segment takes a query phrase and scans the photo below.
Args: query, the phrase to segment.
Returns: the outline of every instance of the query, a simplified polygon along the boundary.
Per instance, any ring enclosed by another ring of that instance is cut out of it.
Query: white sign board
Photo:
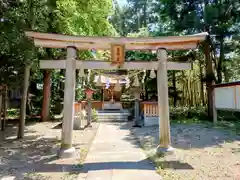
[[[215,107],[218,109],[240,110],[240,87],[239,85],[235,86],[237,85],[234,86],[220,87],[215,88]]]
[[[236,97],[235,95],[236,99],[236,108],[240,110],[240,86],[235,86],[236,88],[236,93],[235,91],[236,95]]]

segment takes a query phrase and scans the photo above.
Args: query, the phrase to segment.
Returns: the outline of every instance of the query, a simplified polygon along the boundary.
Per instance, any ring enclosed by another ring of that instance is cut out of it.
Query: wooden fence
[[[159,113],[158,104],[155,100],[155,102],[151,101],[144,101],[140,102],[140,113],[141,111],[144,115],[144,123],[146,126],[157,125],[159,122]],[[82,101],[80,102],[76,102],[75,105],[75,117],[78,118],[84,119],[82,116],[82,111],[85,111],[86,114],[87,106],[87,101]],[[92,101],[92,108],[98,110],[102,109],[103,102],[101,101]],[[128,102],[124,101],[126,102],[121,102],[124,109],[129,109],[134,107],[134,102],[130,101]],[[81,123],[85,123],[82,121],[81,119]]]
[[[143,106],[143,111],[145,116],[150,117],[155,117],[159,115],[158,109],[158,105],[157,102],[142,102]]]

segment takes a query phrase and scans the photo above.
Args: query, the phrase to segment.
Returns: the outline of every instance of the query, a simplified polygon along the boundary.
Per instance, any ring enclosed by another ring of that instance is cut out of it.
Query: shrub
[[[93,122],[97,122],[98,120],[97,111],[94,109],[92,109],[92,120]]]
[[[7,112],[7,117],[18,117],[20,112],[20,110],[19,109],[15,109],[11,108],[13,109],[8,109]]]
[[[170,107],[170,118],[173,120],[190,119],[207,120],[208,118],[207,112],[207,108],[205,107]]]

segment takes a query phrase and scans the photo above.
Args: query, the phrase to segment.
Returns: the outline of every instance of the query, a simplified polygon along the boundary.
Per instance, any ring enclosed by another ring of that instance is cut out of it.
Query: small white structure
[[[213,94],[214,92],[214,107],[213,105],[214,111],[214,122],[217,122],[217,110],[223,110],[236,111],[240,111],[240,82],[232,82],[230,83],[220,84],[216,84],[212,86],[214,89]]]
[[[159,113],[158,104],[157,102],[151,102],[153,101],[145,102],[147,101],[143,102],[143,108],[144,118],[143,116],[144,122],[144,126],[150,126],[159,125],[160,119]]]

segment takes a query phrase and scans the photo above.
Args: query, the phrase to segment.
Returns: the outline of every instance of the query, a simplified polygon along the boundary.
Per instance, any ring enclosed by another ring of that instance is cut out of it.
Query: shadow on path
[[[176,169],[181,170],[185,169],[192,170],[194,169],[190,164],[181,162],[179,161],[160,161],[157,163],[160,163],[163,168],[164,166],[164,169]]]
[[[17,129],[16,125],[12,124],[11,126],[9,123],[5,131],[6,132],[0,132],[1,137],[0,140],[0,179],[10,175],[15,176],[19,179],[23,178],[23,173],[40,172],[68,172],[65,170],[69,169],[74,172],[76,168],[81,169],[78,164],[80,163],[80,154],[84,154],[80,150],[86,150],[96,131],[99,125],[94,125],[94,127],[90,129],[74,131],[74,141],[73,145],[76,150],[76,157],[68,159],[58,159],[57,156],[60,146],[61,130],[52,129],[58,122],[55,123],[47,123],[45,126],[44,123],[35,124],[38,126],[26,126],[25,131],[25,135],[23,139],[19,140],[16,139]]]
[[[43,161],[39,163],[35,164],[28,164],[28,166],[31,166],[33,171],[34,172],[38,173],[55,172],[71,172],[88,173],[86,172],[91,171],[108,170],[117,169],[124,170],[122,169],[129,170],[155,170],[153,166],[149,166],[149,162],[146,158],[145,160],[137,162],[110,162],[90,163],[85,163],[83,167],[79,165],[65,164],[44,164]],[[25,169],[24,168],[20,169],[21,174],[22,173],[26,173],[29,172],[29,169]]]

